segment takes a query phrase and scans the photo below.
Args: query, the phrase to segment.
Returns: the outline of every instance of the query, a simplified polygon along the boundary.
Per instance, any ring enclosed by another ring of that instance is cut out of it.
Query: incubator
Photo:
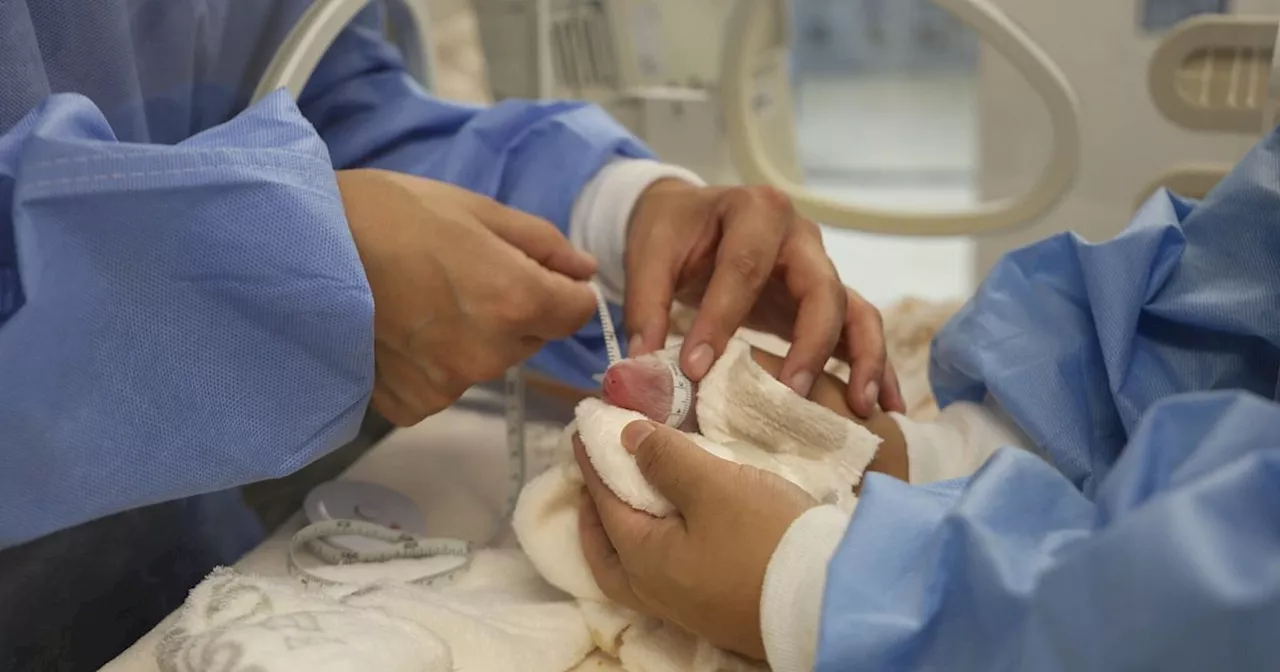
[[[946,0],[935,4],[959,19],[1018,69],[1050,111],[1053,150],[1038,181],[1017,198],[999,200],[959,212],[893,211],[853,206],[817,195],[803,185],[795,138],[789,54],[794,37],[788,1],[683,3],[672,0],[612,0],[605,2],[490,0],[477,5],[495,96],[583,97],[604,106],[669,162],[694,169],[713,183],[764,183],[786,191],[802,214],[827,226],[878,233],[938,236],[972,235],[1027,225],[1045,214],[1070,190],[1076,174],[1080,142],[1077,104],[1072,89],[1055,64],[1016,24],[988,1]]]
[[[1009,61],[1046,105],[1054,147],[1043,171],[1022,196],[996,201],[971,210],[946,213],[885,211],[848,206],[810,193],[795,177],[795,166],[786,164],[786,135],[772,135],[760,113],[771,95],[761,92],[785,82],[786,21],[782,3],[747,1],[709,4],[724,9],[728,27],[705,82],[688,78],[683,84],[706,85],[701,97],[673,87],[623,85],[646,77],[644,53],[624,68],[604,55],[600,42],[585,42],[597,70],[584,70],[571,53],[562,51],[557,66],[544,48],[538,63],[558,75],[538,81],[537,96],[572,94],[554,83],[573,80],[579,94],[605,97],[622,106],[657,100],[666,108],[676,101],[699,101],[723,120],[732,170],[748,182],[771,184],[787,192],[804,214],[831,226],[876,232],[916,235],[978,234],[1026,226],[1049,213],[1070,192],[1080,166],[1081,122],[1076,96],[1060,68],[1015,23],[985,0],[938,0]],[[1174,31],[1152,61],[1149,80],[1152,98],[1168,119],[1192,128],[1251,133],[1275,123],[1277,30],[1275,20],[1197,19]],[[286,541],[288,569],[305,582],[327,583],[324,564],[359,564],[406,558],[436,558],[428,573],[402,576],[406,581],[428,583],[451,580],[467,567],[472,557],[472,542],[440,537],[440,512],[421,509],[393,488],[426,485],[412,473],[400,473],[383,480],[384,485],[344,480],[319,487],[308,499],[305,512],[309,525]],[[501,512],[481,511],[481,517],[497,518],[486,541],[508,543],[504,530],[526,477],[549,459],[540,451],[555,443],[553,423],[542,424],[537,449],[529,445],[524,373],[517,367],[507,373],[500,394],[486,393],[478,405],[486,416],[498,409],[504,430],[502,458],[507,463]],[[333,38],[370,0],[319,0],[304,16],[270,64],[255,99],[282,87],[297,96]],[[413,73],[425,82],[431,77],[423,5],[412,0],[388,2],[395,20],[395,35]],[[1216,183],[1214,168],[1177,170],[1157,180],[1164,185]],[[615,23],[592,17],[580,26],[596,35],[619,35],[618,15],[608,15]],[[609,314],[601,299],[600,317],[613,362],[620,360]],[[549,34],[548,13],[534,13],[534,43]],[[441,423],[473,412],[464,408],[429,428],[438,441],[452,437]],[[398,464],[408,464],[412,446],[398,445],[384,477]],[[574,41],[568,29],[559,31],[563,46]],[[450,474],[432,474],[430,478],[442,485]],[[265,551],[248,559],[251,564],[269,556]],[[633,11],[642,3],[616,3]],[[551,5],[545,0],[536,3],[541,12]],[[609,11],[614,3],[592,3]]]
[[[726,157],[733,172],[745,182],[770,184],[786,192],[804,215],[832,227],[906,235],[972,235],[1025,227],[1052,210],[1073,186],[1079,164],[1080,118],[1076,95],[1059,68],[1020,26],[987,0],[937,0],[936,4],[976,31],[983,43],[1007,59],[1042,101],[1049,115],[1052,150],[1038,179],[1021,195],[954,212],[913,212],[856,207],[814,194],[800,183],[791,129],[794,125],[787,89],[787,54],[792,37],[787,3],[779,1],[684,3],[626,0],[603,2],[484,0],[478,5],[496,96],[589,98],[612,110],[662,154],[664,144],[680,154],[670,159],[724,175]],[[420,528],[419,516],[392,492],[330,484],[312,494],[309,518],[314,525],[295,539],[295,551],[305,547],[329,562],[342,563],[440,555],[459,558],[459,564],[439,576],[465,566],[470,545],[452,539],[418,546],[428,532]],[[256,98],[282,87],[297,96],[332,41],[369,0],[330,0],[317,2],[306,12],[266,70]],[[510,477],[502,520],[508,518],[527,474],[523,374],[518,367],[507,373],[503,406]],[[424,4],[412,0],[388,2],[391,31],[405,55],[410,72],[427,84],[431,71]],[[696,129],[698,122],[686,117],[698,108],[723,124],[723,134],[691,133],[714,138],[700,159],[688,154],[688,144],[663,129]],[[680,119],[634,113],[638,109],[654,109],[680,109]],[[337,530],[336,509],[362,518]],[[1169,110],[1187,98],[1164,94]],[[1264,27],[1247,34],[1255,42],[1264,37]],[[608,332],[609,314],[602,304],[601,318]],[[1275,114],[1267,105],[1263,116]]]
[[[571,0],[477,0],[475,4],[489,80],[495,98],[561,98],[584,99],[600,105],[669,163],[689,168],[713,184],[740,182],[723,128],[724,102],[719,92],[720,64],[726,20],[736,6],[736,0],[704,0],[694,3],[671,0],[610,0],[602,2]],[[762,134],[771,154],[790,176],[800,175],[794,135],[795,118],[789,90],[789,73],[783,62],[772,67],[755,73],[760,95],[757,112],[770,118]]]
[[[1237,119],[1227,125],[1192,123],[1181,113],[1169,114],[1168,104],[1177,100],[1160,90],[1211,80],[1215,91],[1227,92],[1234,71],[1245,77],[1235,80],[1239,86],[1250,82],[1246,60],[1260,66],[1258,83],[1266,80],[1274,38],[1274,18],[1280,10],[1277,0],[1146,0],[1126,2],[1095,0],[1067,3],[1036,0],[996,0],[1002,11],[1026,30],[1069,79],[1080,103],[1080,166],[1075,185],[1053,210],[1029,226],[975,239],[975,273],[981,278],[1007,252],[1068,229],[1095,243],[1115,236],[1156,186],[1168,186],[1189,196],[1203,195],[1225,167],[1236,164],[1257,139],[1262,117],[1243,108],[1226,116]],[[1046,161],[1049,121],[1038,96],[1021,81],[1022,77],[984,44],[979,61],[978,84],[979,192],[987,198],[1016,193],[1026,188],[1028,168]],[[1183,31],[1195,25],[1199,46],[1213,45],[1214,76],[1203,79],[1206,60],[1196,57],[1198,68],[1171,70],[1165,57],[1182,39]],[[1255,23],[1270,24],[1251,37],[1233,28],[1224,33],[1219,26]],[[1212,116],[1217,117],[1229,109],[1224,95]],[[1229,128],[1238,122],[1244,133]]]
[[[1176,126],[1193,132],[1231,134],[1251,139],[1271,132],[1277,125],[1277,107],[1280,94],[1280,35],[1274,19],[1247,16],[1203,15],[1178,24],[1158,45],[1149,65],[1148,85],[1151,98],[1161,115]],[[1140,193],[1139,204],[1162,186],[1189,198],[1202,199],[1233,168],[1231,163],[1198,161],[1170,167]]]
[[[911,236],[976,236],[978,277],[1003,253],[1056,231],[1073,230],[1094,241],[1114,234],[1140,201],[1161,185],[1192,195],[1203,194],[1254,140],[1254,130],[1268,124],[1260,117],[1263,95],[1244,96],[1244,89],[1268,80],[1274,30],[1266,15],[1280,10],[1274,0],[1145,0],[1141,2],[1046,3],[1039,0],[926,1],[968,27],[976,45],[951,37],[946,53],[967,60],[977,50],[979,194],[989,200],[975,209],[946,213],[878,210],[825,199],[803,184],[797,153],[789,55],[795,56],[798,29],[808,30],[821,19],[879,21],[849,36],[832,29],[829,37],[851,43],[827,46],[826,58],[846,70],[911,57],[878,33],[901,32],[906,3],[861,2],[807,3],[827,13],[797,27],[783,1],[686,3],[673,0],[538,1],[534,0],[481,0],[475,4],[494,97],[575,97],[600,103],[669,162],[690,167],[715,183],[767,183],[787,190],[805,215],[833,228]],[[1180,101],[1171,88],[1211,82],[1216,92],[1237,87],[1242,98],[1221,97],[1210,110]],[[1189,53],[1188,30],[1206,51]],[[1106,58],[1098,58],[1097,44],[1113,45]],[[1170,59],[1194,59],[1177,67]],[[874,43],[885,53],[868,53]]]
[[[937,5],[953,13],[1017,68],[1044,102],[1050,116],[1053,151],[1039,178],[1022,196],[986,204],[971,210],[939,213],[879,210],[848,205],[814,194],[779,170],[763,142],[758,118],[752,112],[754,93],[752,85],[754,72],[761,62],[775,62],[784,59],[789,39],[779,18],[785,14],[785,6],[778,3],[740,3],[728,26],[721,70],[728,130],[735,160],[747,182],[772,184],[786,192],[803,214],[828,226],[878,233],[906,235],[974,235],[1023,226],[1044,215],[1071,188],[1077,168],[1080,142],[1077,105],[1072,89],[1056,66],[1024,32],[988,1],[938,0]]]
[[[1078,140],[1074,94],[1056,68],[1016,26],[985,1],[943,0],[940,4],[976,30],[1015,64],[1046,102],[1052,116],[1056,151],[1039,181],[1023,197],[955,213],[892,212],[851,207],[809,193],[796,181],[794,163],[781,169],[774,160],[786,142],[761,130],[762,120],[773,129],[793,126],[785,100],[786,53],[790,32],[785,2],[714,2],[691,9],[681,3],[689,22],[664,20],[658,9],[673,11],[676,5],[647,2],[525,4],[533,14],[501,14],[508,22],[528,18],[537,37],[539,72],[551,61],[550,75],[535,79],[538,95],[604,97],[610,105],[651,98],[662,79],[678,72],[687,86],[718,81],[715,110],[722,111],[736,171],[749,182],[769,183],[788,193],[803,214],[832,226],[918,235],[978,233],[1025,224],[1051,207],[1070,186],[1075,171]],[[372,484],[338,482],[322,485],[310,494],[305,511],[310,525],[293,535],[288,552],[289,573],[305,582],[331,583],[300,559],[304,556],[331,564],[380,563],[397,559],[433,559],[431,570],[408,580],[427,585],[447,580],[467,568],[473,553],[471,542],[434,536],[408,498]],[[369,0],[328,0],[315,3],[303,15],[267,67],[253,100],[282,88],[298,97],[326,50]],[[502,511],[488,543],[495,542],[508,523],[529,470],[525,432],[524,372],[518,366],[506,373],[503,400],[508,478]],[[427,85],[431,77],[424,5],[410,0],[388,3],[389,28],[405,55],[409,71]],[[699,44],[700,36],[722,34],[718,52],[703,45],[688,51],[681,70],[661,67],[658,62],[667,54],[655,44]],[[685,403],[675,405],[669,423],[679,425],[690,405],[691,385],[673,362],[670,372]],[[599,312],[611,363],[622,359],[607,306],[600,295]],[[706,30],[727,16],[723,31]]]

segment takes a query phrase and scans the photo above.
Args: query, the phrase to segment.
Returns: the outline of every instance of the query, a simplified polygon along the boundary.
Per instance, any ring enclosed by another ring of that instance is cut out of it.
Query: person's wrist
[[[748,609],[751,615],[747,650],[743,652],[755,660],[767,660],[767,647],[765,643],[764,622],[764,609],[766,605],[766,593],[769,588],[769,572],[788,533],[805,514],[820,507],[815,501],[809,505],[774,517],[773,521],[761,521],[761,530],[764,534],[763,544],[769,549],[759,575],[758,590],[753,593]]]
[[[627,251],[631,250],[631,245],[635,231],[645,224],[659,221],[665,217],[667,206],[673,197],[690,194],[704,188],[703,184],[697,183],[678,177],[664,177],[653,182],[645,188],[637,199],[626,224]]]
[[[598,277],[606,298],[615,303],[623,302],[626,280],[626,257],[630,241],[631,222],[636,219],[642,197],[658,182],[684,183],[696,187],[704,185],[697,174],[684,168],[652,160],[620,158],[606,165],[584,188],[575,202],[569,226],[569,236],[575,245],[591,254],[600,262]]]
[[[336,180],[349,230],[364,261],[364,253],[361,249],[368,224],[365,214],[367,209],[363,204],[363,198],[376,178],[375,171],[365,169],[335,170]]]
[[[864,472],[864,477],[855,489],[855,494],[860,494],[866,473],[881,473],[905,482],[910,482],[910,464],[907,440],[898,422],[888,413],[878,412],[865,423],[867,428],[882,439],[875,456]]]
[[[706,186],[678,177],[664,177],[654,181],[643,191],[637,201],[638,205],[644,202],[649,197],[681,192],[695,191]]]
[[[825,589],[827,566],[839,545],[849,521],[849,515],[834,505],[824,505],[807,510],[791,524],[776,547],[767,567],[760,603],[760,625],[766,660],[775,672],[798,672],[812,670],[816,656],[823,593]]]
[[[370,259],[369,241],[367,236],[365,210],[360,196],[366,191],[371,177],[366,170],[335,170],[335,176],[348,228],[358,255],[367,269]]]

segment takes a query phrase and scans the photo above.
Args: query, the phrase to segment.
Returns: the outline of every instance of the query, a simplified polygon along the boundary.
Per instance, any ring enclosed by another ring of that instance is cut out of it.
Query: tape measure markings
[[[682,425],[691,411],[693,399],[693,383],[680,369],[678,363],[673,361],[666,362],[672,381],[672,393],[671,408],[666,419],[665,424],[672,427],[678,427]]]
[[[321,577],[304,569],[297,560],[298,550],[304,548],[320,559],[332,565],[343,565],[385,562],[400,559],[422,559],[443,556],[459,557],[464,560],[460,566],[431,573],[409,582],[421,585],[434,585],[454,578],[469,568],[473,555],[472,544],[458,539],[420,537],[388,528],[372,522],[342,519],[319,521],[306,526],[292,537],[288,553],[289,572],[305,584],[340,585],[340,582]],[[504,415],[508,462],[511,466],[504,511],[487,546],[498,540],[510,522],[527,476],[525,413],[525,383],[522,365],[509,368],[504,377]],[[597,284],[593,283],[610,365],[621,360],[621,350],[605,298]],[[362,551],[340,548],[326,541],[329,536],[356,536],[385,542],[391,545],[385,549]]]
[[[369,521],[337,519],[314,522],[292,536],[288,552],[288,571],[305,584],[341,585],[341,582],[321,577],[303,568],[297,559],[298,551],[303,548],[330,565],[343,565],[384,562],[401,559],[424,559],[436,557],[456,557],[463,560],[458,566],[429,573],[408,583],[431,586],[452,580],[468,569],[473,559],[473,546],[468,542],[456,539],[423,537],[391,529]],[[496,541],[511,520],[527,475],[525,416],[525,384],[522,366],[518,365],[507,370],[504,380],[504,414],[508,461],[511,466],[508,491],[503,514],[489,543]],[[692,411],[693,384],[674,361],[664,359],[672,377],[672,405],[665,424],[679,427]],[[592,282],[610,367],[622,360],[622,353],[607,302],[598,285]],[[385,542],[388,546],[382,549],[362,551],[341,548],[326,541],[331,536],[356,536]]]

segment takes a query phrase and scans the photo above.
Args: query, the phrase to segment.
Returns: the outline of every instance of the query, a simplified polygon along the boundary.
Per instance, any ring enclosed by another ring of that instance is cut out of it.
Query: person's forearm
[[[1033,444],[1008,417],[997,409],[961,402],[948,406],[933,420],[917,421],[895,413],[887,413],[877,409],[869,419],[858,418],[847,405],[843,381],[830,374],[825,374],[816,381],[808,399],[863,426],[883,440],[866,472],[882,474],[914,484],[923,484],[971,475],[1000,448],[1011,447],[1037,452]],[[766,371],[776,375],[782,364],[782,358],[759,349],[753,349],[752,356]],[[861,491],[865,480],[857,484],[856,493]]]
[[[932,420],[919,421],[875,408],[869,418],[860,419],[848,405],[844,381],[825,373],[814,382],[807,396],[808,400],[858,425],[866,440],[880,440],[857,458],[859,473],[876,473],[915,484],[923,484],[972,474],[1001,447],[1012,446],[1035,451],[1034,445],[1000,409],[961,402],[950,405]],[[646,417],[664,422],[669,419],[674,398],[671,369],[658,358],[640,357],[611,368],[604,382],[604,398],[610,403],[643,413]],[[726,401],[746,386],[765,385],[770,377],[775,379],[782,365],[782,358],[759,348],[747,346],[752,370],[759,370],[759,377],[738,380],[713,393],[721,409],[711,416],[721,422],[734,413],[734,403],[756,403],[748,400]],[[696,384],[692,407],[677,428],[691,432],[703,432],[704,413],[703,384]],[[820,431],[804,439],[805,448],[832,441]],[[769,403],[786,406],[789,389]],[[767,442],[771,439],[763,435],[756,438]],[[861,492],[863,481],[859,481],[856,492]],[[821,418],[813,417],[809,421],[820,422]]]
[[[689,170],[651,160],[639,159],[615,159],[598,172],[579,194],[575,202],[569,226],[569,236],[574,245],[591,255],[599,262],[597,279],[607,300],[618,305],[623,304],[626,282],[625,257],[629,226],[638,201],[648,188],[665,180],[678,180],[700,186],[706,185],[696,174]]]
[[[652,157],[651,151],[601,109],[581,101],[506,101],[486,107],[459,104],[433,97],[419,86],[405,70],[403,60],[382,32],[377,7],[372,5],[331,46],[300,97],[299,106],[327,144],[336,168],[380,168],[450,183],[551,222],[568,237],[571,216],[589,182],[614,160]],[[591,321],[575,338],[552,341],[527,361],[530,369],[554,376],[560,382],[585,391],[595,387],[591,376],[607,363],[597,324]],[[629,210],[629,204],[613,203],[620,210]]]

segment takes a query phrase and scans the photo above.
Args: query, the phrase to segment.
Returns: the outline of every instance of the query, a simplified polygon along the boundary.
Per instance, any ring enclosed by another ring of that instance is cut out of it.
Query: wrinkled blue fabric
[[[1163,191],[1149,199],[1123,234],[1103,244],[1089,244],[1073,234],[1062,234],[1010,254],[993,269],[976,294],[936,337],[929,375],[940,404],[963,400],[982,402],[988,395],[1004,409],[1072,482],[1091,495],[1105,477],[1136,426],[1153,404],[1178,393],[1211,390],[1246,390],[1267,398],[1276,398],[1280,356],[1280,250],[1280,136],[1271,133],[1202,204],[1194,204]]]
[[[281,94],[242,113],[264,64],[307,3],[172,2],[140,0],[85,3],[59,0],[0,4],[0,207],[0,535],[0,549],[109,513],[290,473],[354,435],[372,387],[371,301],[338,198],[332,168],[379,167],[450,181],[566,227],[575,196],[600,167],[619,156],[645,156],[647,150],[597,108],[577,103],[506,102],[489,109],[444,103],[425,94],[404,71],[398,53],[383,39],[375,11],[340,36],[295,106]],[[549,346],[531,361],[535,368],[587,389],[606,359],[598,323],[575,339]]]
[[[17,126],[0,145],[0,171],[12,178],[12,225],[24,302],[0,328],[0,427],[6,442],[0,454],[0,545],[9,546],[104,514],[284,475],[354,436],[367,401],[372,373],[372,301],[349,233],[325,147],[283,93],[231,121],[174,146],[120,144],[88,99],[67,94],[54,97]]]
[[[262,71],[309,0],[39,0],[0,0],[0,550],[0,669],[84,669],[142,633],[213,564],[232,562],[262,537],[232,486],[288,473],[343,443],[357,431],[371,389],[371,299],[339,202],[332,168],[380,167],[446,180],[567,227],[573,201],[585,183],[606,161],[649,153],[599,109],[578,103],[507,102],[489,109],[452,104],[429,97],[405,74],[398,54],[382,39],[376,7],[340,36],[296,105],[280,94],[245,111]],[[588,388],[606,359],[598,324],[570,340],[549,345],[531,361],[534,369]],[[27,570],[65,566],[68,558],[94,563],[93,581],[78,581],[75,595],[62,595],[66,581]],[[112,612],[107,595],[133,595],[146,602]],[[74,642],[75,654],[48,650],[42,637]],[[105,522],[82,534],[69,527],[94,519]]]
[[[1280,420],[1276,388],[1280,345],[1280,136],[1270,135],[1200,204],[1157,193],[1122,234],[1106,243],[1088,244],[1067,233],[1009,254],[934,342],[931,378],[942,404],[963,400],[996,402],[1049,458],[1006,447],[972,477],[918,488],[876,476],[868,479],[856,515],[829,568],[817,669],[925,670],[1270,670],[1280,661]]]
[[[649,150],[599,108],[579,102],[504,101],[488,109],[430,99],[404,71],[397,51],[383,38],[374,15],[366,12],[361,23],[340,36],[298,102],[305,115],[319,130],[338,168],[373,167],[414,174],[455,184],[550,221],[566,233],[573,205],[582,188],[607,162],[620,158],[653,158]],[[604,372],[608,363],[602,325],[593,319],[571,339],[549,343],[528,361],[530,368],[582,390],[596,389],[594,375]],[[616,324],[623,323],[621,307],[610,306]]]

